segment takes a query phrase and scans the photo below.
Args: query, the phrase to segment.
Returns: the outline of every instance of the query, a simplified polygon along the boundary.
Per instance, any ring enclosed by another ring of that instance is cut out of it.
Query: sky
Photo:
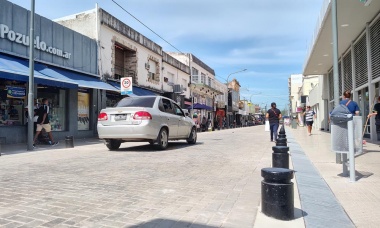
[[[137,31],[161,46],[165,52],[176,52],[191,53],[215,70],[216,79],[222,82],[226,81],[229,74],[229,81],[236,77],[241,86],[241,97],[261,106],[270,106],[270,102],[276,102],[279,109],[283,110],[289,102],[288,96],[288,79],[291,74],[298,74],[302,73],[307,51],[310,46],[322,5],[324,0],[53,0],[35,0],[35,12],[40,15],[53,20],[65,16],[89,10],[94,9],[97,3],[102,8]],[[31,0],[9,0],[24,8],[30,10]],[[138,21],[118,6],[118,4],[139,20]],[[230,74],[247,68],[246,71],[230,75]],[[154,33],[142,25],[139,21],[149,27]],[[156,33],[171,44],[169,44],[155,34]]]

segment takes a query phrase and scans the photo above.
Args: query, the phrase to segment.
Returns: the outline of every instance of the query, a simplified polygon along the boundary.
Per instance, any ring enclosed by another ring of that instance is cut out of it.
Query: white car
[[[168,145],[168,140],[176,140],[185,139],[190,144],[195,144],[197,139],[196,125],[192,119],[187,117],[182,109],[172,100],[168,98],[160,96],[141,96],[137,97],[126,97],[119,101],[114,107],[110,108],[102,109],[98,117],[98,121],[97,128],[100,139],[104,139],[109,150],[117,150],[120,146],[122,142],[148,142],[152,145],[156,145],[160,149],[166,149]]]

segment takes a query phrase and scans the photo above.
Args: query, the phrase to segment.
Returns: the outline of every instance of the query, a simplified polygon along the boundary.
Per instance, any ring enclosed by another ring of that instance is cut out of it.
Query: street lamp
[[[228,106],[229,108],[228,102],[229,86],[229,77],[234,74],[242,72],[247,70],[248,69],[244,69],[237,71],[229,74],[226,81],[227,83],[226,82],[227,86],[227,121],[226,119],[227,124],[227,128],[229,128],[229,117],[228,113],[229,109]]]

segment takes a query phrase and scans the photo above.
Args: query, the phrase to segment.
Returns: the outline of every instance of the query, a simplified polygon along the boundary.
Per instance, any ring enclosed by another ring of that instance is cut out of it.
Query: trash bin
[[[66,148],[74,148],[74,145],[73,136],[66,136],[65,139]]]

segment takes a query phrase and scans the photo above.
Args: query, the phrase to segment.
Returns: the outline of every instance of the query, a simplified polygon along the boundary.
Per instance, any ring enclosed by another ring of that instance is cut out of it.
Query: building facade
[[[101,80],[98,74],[97,55],[98,51],[96,41],[36,14],[35,19],[35,39],[29,38],[30,11],[4,0],[0,0],[0,105],[0,138],[2,143],[20,143],[26,141],[26,118],[24,114],[27,101],[29,74],[29,48],[30,40],[34,40],[34,95],[36,106],[46,97],[49,102],[51,111],[49,116],[55,138],[59,140],[68,135],[76,137],[93,137],[96,133],[97,112],[103,107],[100,103],[102,95],[108,90],[117,90]]]
[[[338,90],[339,100],[343,92],[347,90],[351,91],[353,95],[352,99],[358,103],[360,108],[360,114],[363,119],[363,123],[366,123],[367,116],[372,110],[380,91],[380,65],[378,64],[380,60],[380,54],[379,50],[380,44],[380,5],[380,1],[371,1],[370,5],[359,1],[337,1],[337,19],[338,23],[345,22],[337,25],[338,41],[337,45],[338,47],[338,87],[334,88],[334,83],[332,43],[332,36],[331,23],[332,25],[331,1],[326,0],[323,6],[320,19],[317,25],[315,34],[304,65],[304,75],[312,75],[319,74],[323,75],[323,83],[318,85],[322,87],[322,99],[319,104],[324,106],[324,116],[328,116],[328,113],[334,108],[334,91]],[[369,121],[365,136],[376,140],[376,132],[370,130],[375,128],[375,119]],[[330,129],[325,126],[324,129]]]

